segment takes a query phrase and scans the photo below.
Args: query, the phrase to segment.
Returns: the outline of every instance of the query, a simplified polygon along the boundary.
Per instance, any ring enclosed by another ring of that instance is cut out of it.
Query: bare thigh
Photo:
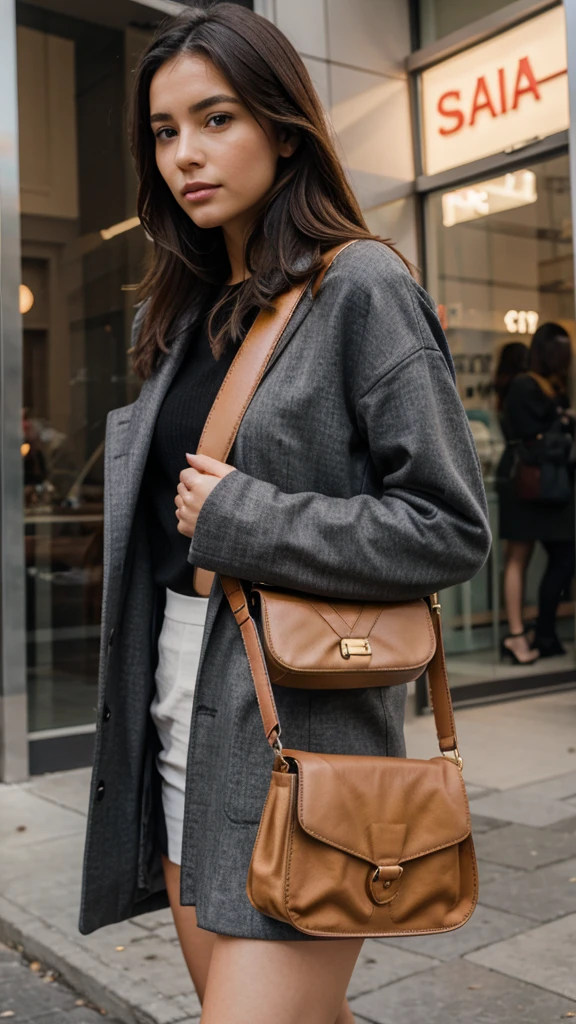
[[[344,1002],[346,990],[362,945],[362,939],[354,939],[284,942],[241,939],[217,935],[214,942],[202,1013],[201,1024],[281,1024],[333,1024],[338,1020],[354,1020]]]
[[[180,905],[180,866],[163,857],[164,875],[171,909],[184,958],[200,1001],[204,999],[212,952],[216,936],[211,932],[198,927],[195,907]]]

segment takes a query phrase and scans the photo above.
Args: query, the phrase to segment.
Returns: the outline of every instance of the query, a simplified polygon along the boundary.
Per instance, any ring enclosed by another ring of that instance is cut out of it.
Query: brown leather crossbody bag
[[[247,879],[247,894],[255,909],[315,937],[374,937],[441,932],[457,928],[469,919],[477,902],[478,882],[470,819],[444,657],[438,599],[388,604],[328,600],[255,584],[248,596],[239,580],[222,575],[221,583],[243,637],[267,741],[276,753],[268,796],[264,807]],[[345,688],[389,685],[415,678],[426,666],[441,756],[427,761],[396,758],[329,754],[283,749],[271,682],[308,688]],[[279,297],[274,313],[260,313],[238,353],[210,413],[197,452],[226,461],[239,426],[278,341],[308,282]],[[196,589],[205,594],[213,574],[196,570]],[[326,255],[314,292],[331,262],[343,246]]]

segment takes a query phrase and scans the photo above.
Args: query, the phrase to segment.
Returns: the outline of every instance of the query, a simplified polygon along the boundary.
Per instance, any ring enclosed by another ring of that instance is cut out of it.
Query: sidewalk
[[[546,1024],[576,1016],[576,691],[458,712],[458,728],[474,822],[481,877],[480,905],[468,926],[450,935],[366,942],[349,990],[356,1021],[383,1024],[443,1024],[450,1018],[461,1024]],[[0,941],[20,944],[28,956],[59,972],[75,991],[125,1024],[191,1024],[199,1019],[200,1009],[187,974],[168,912],[135,919],[82,938],[76,928],[88,773],[83,770],[38,778],[20,786],[0,786]],[[410,756],[427,757],[436,755],[433,721],[427,717],[411,721],[406,728]]]

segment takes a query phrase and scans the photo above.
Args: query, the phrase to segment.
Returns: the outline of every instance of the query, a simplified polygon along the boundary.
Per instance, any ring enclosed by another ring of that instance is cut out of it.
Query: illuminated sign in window
[[[531,310],[516,310],[512,309],[507,311],[504,317],[504,322],[506,329],[509,333],[527,334],[532,334],[537,330],[539,319],[539,315],[537,311]]]
[[[424,173],[433,174],[497,153],[520,147],[528,142],[567,129],[569,124],[566,36],[563,8],[561,4],[538,16],[425,70],[421,76]]]
[[[536,177],[532,171],[522,170],[508,173],[502,176],[442,194],[442,208],[443,224],[447,227],[532,203],[537,200]]]

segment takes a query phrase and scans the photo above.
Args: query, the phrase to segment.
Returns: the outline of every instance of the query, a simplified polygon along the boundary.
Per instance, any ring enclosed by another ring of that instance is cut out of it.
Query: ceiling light
[[[30,311],[34,303],[35,299],[34,295],[30,288],[26,285],[22,284],[19,287],[19,312],[23,315]]]
[[[526,169],[514,172],[510,172],[500,177],[460,188],[442,195],[442,214],[444,226],[448,227],[536,202],[538,198],[535,173]]]

